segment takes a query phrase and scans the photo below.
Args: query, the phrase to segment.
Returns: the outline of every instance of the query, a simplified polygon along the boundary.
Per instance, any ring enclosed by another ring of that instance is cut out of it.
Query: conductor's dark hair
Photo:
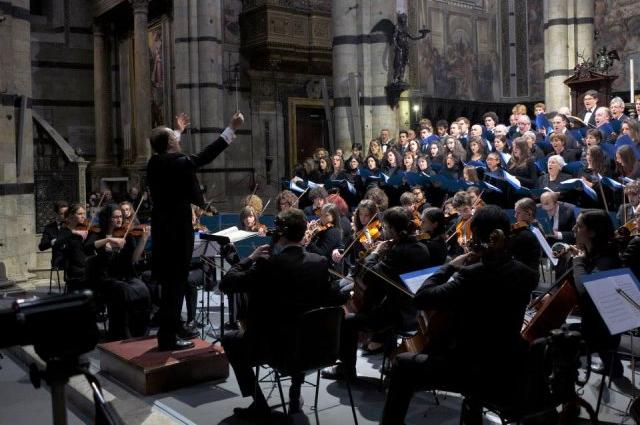
[[[508,237],[511,229],[509,218],[501,208],[494,205],[488,205],[475,211],[470,225],[474,240],[480,243],[489,243],[491,234],[494,230],[498,229],[502,231],[506,237]]]
[[[61,209],[69,206],[69,205],[66,201],[62,200],[58,200],[53,203],[53,209],[55,213],[59,213]]]
[[[302,240],[307,229],[307,222],[302,210],[295,208],[291,208],[278,214],[275,221],[276,226],[276,230],[290,241],[294,242],[298,242]]]
[[[445,216],[443,211],[439,208],[434,207],[430,207],[423,210],[422,217],[423,221],[426,218],[433,223],[437,226],[431,234],[431,237],[435,237],[445,233]]]
[[[154,128],[151,132],[149,140],[152,148],[155,153],[162,154],[166,152],[168,148],[169,144],[169,139],[171,131],[169,128],[161,126]]]
[[[409,234],[409,227],[411,222],[411,218],[407,210],[401,207],[398,206],[387,209],[383,214],[383,222],[393,228],[395,232],[399,234],[401,239],[406,238]]]

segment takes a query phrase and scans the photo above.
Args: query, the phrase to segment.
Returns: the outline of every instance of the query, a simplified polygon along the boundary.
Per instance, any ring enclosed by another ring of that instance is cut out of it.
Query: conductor
[[[204,202],[196,174],[196,169],[213,161],[235,139],[235,131],[242,126],[244,119],[242,113],[236,112],[232,117],[227,128],[223,131],[219,138],[207,146],[199,153],[187,155],[181,152],[180,139],[173,130],[163,126],[154,128],[151,132],[150,141],[153,153],[147,164],[147,177],[153,204],[152,216],[153,234],[152,259],[152,271],[161,286],[160,319],[160,326],[157,334],[159,350],[164,351],[187,349],[194,346],[193,342],[178,338],[178,332],[181,326],[180,318],[193,248],[194,238],[192,224],[191,203],[204,208]]]

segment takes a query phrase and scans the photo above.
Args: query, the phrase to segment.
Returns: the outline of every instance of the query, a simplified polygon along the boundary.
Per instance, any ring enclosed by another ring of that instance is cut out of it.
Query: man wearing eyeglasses
[[[582,119],[586,123],[591,127],[595,128],[596,124],[595,119],[595,113],[597,106],[599,95],[596,90],[589,90],[585,92],[583,99],[584,106],[584,110],[578,113],[578,118]]]

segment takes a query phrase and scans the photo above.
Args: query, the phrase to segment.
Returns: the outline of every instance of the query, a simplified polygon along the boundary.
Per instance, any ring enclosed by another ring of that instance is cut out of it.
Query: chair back
[[[300,318],[289,342],[283,345],[281,353],[272,363],[274,367],[286,374],[318,369],[332,365],[336,362],[339,352],[341,327],[344,316],[344,311],[342,307],[323,307],[306,312]]]

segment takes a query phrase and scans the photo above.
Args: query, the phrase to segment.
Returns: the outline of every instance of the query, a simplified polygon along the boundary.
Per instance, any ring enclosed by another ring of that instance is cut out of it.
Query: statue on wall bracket
[[[424,38],[431,31],[425,28],[419,29],[419,35],[415,36],[408,33],[407,14],[400,12],[397,16],[397,24],[395,24],[388,19],[383,19],[374,25],[371,32],[383,32],[387,37],[388,43],[392,45],[394,49],[393,74],[392,82],[385,87],[388,103],[390,107],[396,107],[401,93],[409,88],[409,84],[403,80],[406,67],[409,57],[409,40],[419,40]]]

